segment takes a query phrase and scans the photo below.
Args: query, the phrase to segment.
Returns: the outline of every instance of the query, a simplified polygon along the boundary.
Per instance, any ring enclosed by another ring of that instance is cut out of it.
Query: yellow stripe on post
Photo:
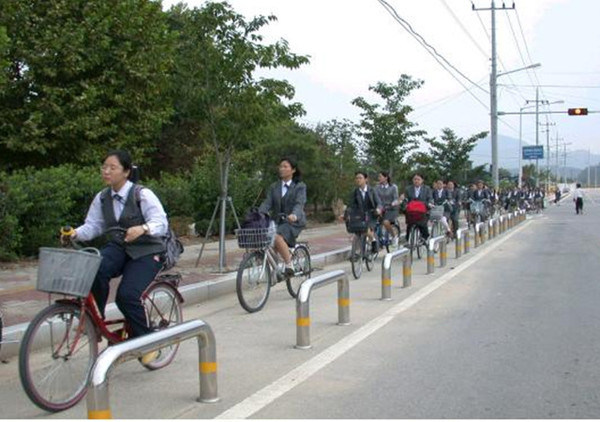
[[[390,279],[384,279],[382,283],[384,287],[385,286],[391,286],[392,284],[392,280]]]
[[[297,318],[297,326],[310,326],[310,318]]]
[[[341,307],[348,307],[350,304],[350,299],[347,299],[342,298],[338,299],[338,305]]]
[[[213,373],[217,372],[217,363],[215,362],[201,362],[199,366],[200,368],[200,372],[205,374],[209,373]]]
[[[412,271],[410,267],[408,267],[403,269],[403,275],[406,276],[406,277],[411,275],[412,273]]]
[[[427,262],[430,264],[434,264],[435,262],[435,258],[431,256],[427,257]]]
[[[110,409],[106,409],[108,410],[88,410],[88,419],[112,419],[112,417]]]
[[[447,259],[447,253],[445,252],[440,252],[440,257],[443,259]]]

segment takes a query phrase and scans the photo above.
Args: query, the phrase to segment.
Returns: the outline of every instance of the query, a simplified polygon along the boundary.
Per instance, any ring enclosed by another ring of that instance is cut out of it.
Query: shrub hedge
[[[64,225],[76,226],[83,223],[90,204],[94,197],[104,186],[97,167],[78,168],[70,164],[57,167],[38,170],[32,167],[16,171],[10,174],[0,172],[0,261],[13,260],[20,257],[36,255],[40,246],[58,246],[58,229]],[[192,172],[178,175],[162,174],[159,180],[142,180],[141,183],[153,190],[161,200],[170,219],[181,221],[195,221],[198,233],[203,234],[208,227],[217,199],[220,195],[219,180],[214,163],[206,163],[195,167]],[[260,182],[232,172],[229,185],[229,194],[232,198],[239,218],[243,218],[246,210],[255,203],[260,192]],[[226,227],[231,232],[236,224],[230,209],[228,209]],[[181,234],[186,234],[184,224],[172,224]],[[213,227],[213,233],[218,230],[217,223]]]

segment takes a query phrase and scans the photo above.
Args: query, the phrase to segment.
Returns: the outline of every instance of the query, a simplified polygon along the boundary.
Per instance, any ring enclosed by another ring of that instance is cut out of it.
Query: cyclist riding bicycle
[[[405,191],[404,207],[407,217],[407,227],[406,240],[409,241],[410,232],[413,226],[417,227],[421,233],[421,239],[425,242],[429,237],[429,232],[427,224],[428,219],[426,214],[432,203],[432,193],[430,188],[423,184],[424,179],[421,173],[414,173],[412,180],[413,184],[407,187]],[[419,202],[423,204],[414,204],[419,208],[423,210],[423,217],[417,220],[409,219],[408,216],[412,208],[411,202]]]
[[[357,212],[363,215],[367,224],[367,234],[368,244],[372,244],[376,243],[374,239],[374,229],[377,221],[377,217],[381,215],[383,207],[381,200],[375,189],[371,188],[368,184],[368,173],[358,170],[355,174],[355,187],[349,199],[347,212]],[[376,244],[372,246],[376,249]]]
[[[294,247],[298,236],[306,224],[306,219],[304,208],[306,201],[306,186],[301,180],[301,172],[295,160],[286,156],[280,160],[278,168],[280,181],[273,183],[267,191],[267,196],[260,206],[259,211],[265,214],[269,214],[276,219],[277,226],[274,247],[285,263],[285,275],[290,276],[295,274],[289,248]]]
[[[102,177],[107,187],[95,196],[88,211],[85,223],[72,231],[69,238],[79,241],[88,241],[106,233],[109,241],[101,250],[102,260],[92,287],[92,291],[102,317],[105,317],[105,309],[108,299],[111,279],[122,276],[115,299],[117,306],[129,323],[131,330],[131,337],[138,337],[150,332],[143,305],[140,299],[144,291],[162,268],[165,249],[163,238],[167,233],[168,223],[166,214],[160,201],[152,191],[135,184],[130,179],[132,175],[132,159],[127,151],[115,150],[107,153],[101,168]],[[160,352],[150,352],[141,359],[144,365],[154,361]],[[118,226],[122,231],[106,230]],[[66,243],[69,236],[62,236],[61,241]]]
[[[384,211],[382,217],[382,223],[388,233],[394,233],[392,225],[396,222],[399,214],[399,203],[398,187],[391,182],[391,178],[387,172],[381,171],[378,176],[379,184],[375,187],[375,191],[380,198]],[[392,240],[392,246],[398,246],[398,237],[399,233],[396,233]]]
[[[491,194],[489,190],[485,188],[482,180],[478,180],[476,186],[475,190],[471,191],[470,195],[470,199],[475,202],[481,202],[486,205],[483,208],[484,212],[481,217],[484,222],[487,218],[488,212],[486,206],[491,203]]]
[[[434,189],[432,192],[433,205],[437,208],[438,207],[442,208],[442,212],[439,216],[439,220],[444,228],[447,236],[452,236],[453,234],[448,223],[447,219],[447,215],[450,211],[450,203],[452,200],[448,192],[444,187],[444,182],[440,179],[434,183]]]
[[[448,217],[452,223],[452,227],[453,235],[455,238],[459,225],[459,219],[461,207],[461,197],[462,195],[460,191],[452,180],[449,180],[446,185],[446,189],[448,193],[449,201],[449,208]]]

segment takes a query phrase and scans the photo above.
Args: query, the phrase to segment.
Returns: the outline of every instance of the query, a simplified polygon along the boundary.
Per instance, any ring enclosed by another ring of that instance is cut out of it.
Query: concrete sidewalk
[[[180,288],[187,305],[199,303],[219,296],[234,291],[237,267],[245,251],[238,248],[236,239],[227,239],[226,244],[226,272],[218,273],[218,242],[210,242],[206,244],[201,261],[197,267],[195,266],[202,243],[198,243],[185,246],[185,250],[175,269],[183,278]],[[4,340],[20,340],[28,322],[42,309],[51,303],[48,294],[36,290],[37,274],[37,260],[30,263],[9,264],[0,269],[0,306],[4,320]],[[345,259],[351,242],[343,224],[330,224],[306,229],[300,235],[298,240],[309,244],[314,267],[321,267],[327,263],[338,262]],[[0,358],[12,357],[17,351],[17,343],[3,345],[0,351]],[[114,281],[109,301],[113,302],[118,281]],[[108,315],[118,312],[112,302],[107,308]],[[61,296],[53,295],[52,300]]]

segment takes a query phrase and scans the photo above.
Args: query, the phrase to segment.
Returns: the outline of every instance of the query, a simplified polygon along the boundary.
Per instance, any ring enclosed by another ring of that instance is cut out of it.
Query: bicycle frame
[[[116,344],[125,340],[130,337],[130,326],[125,318],[111,319],[102,318],[93,294],[90,293],[85,299],[77,298],[69,298],[57,299],[55,303],[65,303],[76,304],[81,309],[81,315],[85,314],[92,319],[93,324],[96,329],[97,340],[100,341],[101,338],[105,338],[109,344]],[[177,288],[178,287],[167,281],[153,281],[142,294],[141,300],[149,300],[152,304],[153,309],[160,313],[160,308],[155,305],[152,298],[149,298],[146,293],[149,288],[156,285],[168,285],[174,288],[179,303],[183,302],[183,298]],[[76,348],[83,324],[78,329],[76,340],[68,352],[71,352]],[[109,328],[119,324],[123,327],[113,330]]]

